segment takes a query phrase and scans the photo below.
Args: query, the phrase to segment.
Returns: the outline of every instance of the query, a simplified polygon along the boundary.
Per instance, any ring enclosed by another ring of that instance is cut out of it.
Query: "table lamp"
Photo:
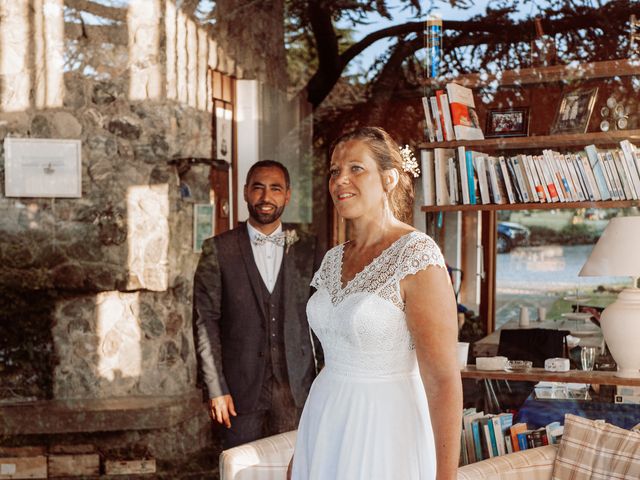
[[[633,278],[633,287],[626,288],[618,295],[617,299],[602,312],[600,322],[604,338],[611,353],[618,366],[615,376],[629,378],[640,378],[640,290],[637,286],[637,281],[640,274],[640,216],[628,216],[611,219],[580,272],[578,276],[629,276]]]

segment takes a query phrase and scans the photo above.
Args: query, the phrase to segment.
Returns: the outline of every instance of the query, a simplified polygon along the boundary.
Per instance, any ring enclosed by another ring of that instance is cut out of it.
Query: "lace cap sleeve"
[[[330,249],[325,255],[318,270],[314,274],[312,279],[309,285],[317,290],[327,285],[327,280],[328,270],[327,266],[328,262],[328,258],[333,254],[334,249]]]
[[[430,265],[434,265],[442,268],[446,268],[446,264],[440,249],[433,239],[427,235],[421,232],[415,232],[404,246],[398,268],[396,271],[396,280],[399,281],[408,275],[413,274],[425,269]]]

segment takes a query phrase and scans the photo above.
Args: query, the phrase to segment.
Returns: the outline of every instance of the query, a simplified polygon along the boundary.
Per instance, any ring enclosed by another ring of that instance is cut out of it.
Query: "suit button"
[[[258,355],[260,357],[264,357],[264,352],[260,351]]]
[[[273,319],[272,317],[272,321],[275,322],[276,320],[275,316]]]

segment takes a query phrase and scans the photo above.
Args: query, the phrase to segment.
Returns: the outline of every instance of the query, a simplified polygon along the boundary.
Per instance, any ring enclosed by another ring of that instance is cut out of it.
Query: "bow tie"
[[[258,246],[263,245],[267,242],[271,242],[278,246],[284,246],[285,242],[285,234],[286,233],[282,232],[277,234],[268,236],[261,234],[256,234],[255,239],[254,237],[253,243]]]

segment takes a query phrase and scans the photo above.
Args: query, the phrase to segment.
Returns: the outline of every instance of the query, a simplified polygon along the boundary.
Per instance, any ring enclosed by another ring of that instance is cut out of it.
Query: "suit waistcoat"
[[[260,281],[262,301],[264,305],[264,310],[267,316],[266,319],[269,353],[266,357],[268,360],[266,367],[271,369],[271,371],[277,380],[281,382],[287,382],[288,380],[284,340],[284,308],[283,267],[281,267],[273,291],[269,292],[263,281]],[[267,378],[270,376],[267,371]]]

